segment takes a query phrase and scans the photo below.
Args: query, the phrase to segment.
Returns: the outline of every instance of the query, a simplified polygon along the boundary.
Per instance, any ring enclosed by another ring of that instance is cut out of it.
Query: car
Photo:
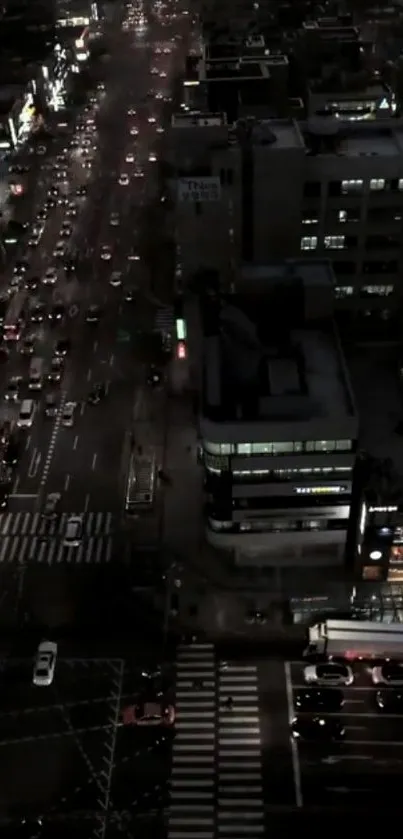
[[[38,145],[36,150],[37,154],[42,156],[46,154],[47,153],[47,149],[46,146],[42,145]]]
[[[156,66],[152,66],[150,71],[151,75],[159,75],[159,72],[157,67]]]
[[[25,273],[25,272],[29,270],[30,266],[28,260],[18,260],[15,264],[13,269],[13,273],[16,274],[20,275]]]
[[[135,126],[133,126],[130,130],[130,135],[133,136],[137,136],[139,133],[139,129]]]
[[[70,516],[67,521],[65,534],[63,542],[64,546],[70,548],[79,546],[82,538],[83,522],[81,516]]]
[[[63,304],[56,303],[52,306],[48,314],[49,320],[54,322],[61,321],[65,314],[65,308]]]
[[[160,126],[158,126],[156,130],[158,134],[163,134],[165,130],[164,127]]]
[[[156,118],[153,116],[149,116],[148,118],[148,122],[151,124],[155,124],[156,122]]]
[[[173,726],[175,722],[175,707],[171,704],[165,704],[159,701],[154,701],[150,702],[146,701],[138,704],[129,706],[122,710],[122,715],[123,725],[152,726]]]
[[[140,167],[136,167],[136,168],[134,172],[134,177],[137,178],[143,178],[144,176],[144,172]]]
[[[54,267],[49,267],[46,271],[42,278],[42,283],[45,285],[53,285],[56,283],[57,279],[57,269]]]
[[[171,48],[167,46],[165,48],[164,46],[163,52],[166,56],[167,55],[171,53]]]
[[[35,348],[35,341],[34,336],[29,335],[24,338],[21,344],[20,349],[20,353],[25,356],[32,356],[34,352]]]
[[[30,291],[34,291],[38,288],[40,281],[40,277],[37,275],[29,275],[31,276],[26,276],[24,279],[24,286],[26,290]]]
[[[32,426],[35,415],[36,407],[36,403],[31,399],[24,399],[21,404],[19,413],[17,421],[17,426],[23,428],[29,428]]]
[[[72,427],[74,423],[74,417],[76,405],[76,402],[69,401],[65,403],[62,413],[61,421],[63,426],[68,427]]]
[[[118,287],[122,285],[122,272],[120,271],[113,271],[110,277],[109,281],[111,286],[116,287]]]
[[[331,717],[324,718],[319,716],[311,717],[295,717],[291,723],[291,736],[296,740],[311,742],[323,742],[328,743],[342,740],[345,735],[345,728],[342,722],[338,719]]]
[[[60,170],[56,172],[56,179],[63,182],[67,181],[67,171],[65,170]]]
[[[55,671],[57,656],[57,643],[45,640],[39,644],[34,663],[33,678],[33,685],[42,687],[51,685],[53,681]]]
[[[69,256],[64,260],[63,265],[63,267],[66,274],[71,274],[76,272],[77,268],[77,257]]]
[[[349,686],[353,684],[354,678],[353,672],[350,666],[346,664],[332,661],[309,665],[304,668],[304,679],[307,684],[313,684],[333,686]]]
[[[19,379],[13,378],[8,382],[5,390],[4,397],[6,401],[11,401],[16,402],[19,397],[19,388],[20,384]]]
[[[125,161],[128,163],[134,163],[135,157],[133,153],[129,152],[130,153],[126,154]]]
[[[45,417],[52,418],[56,416],[58,412],[58,399],[56,394],[52,393],[47,394],[45,401],[44,410]]]
[[[47,377],[48,381],[53,384],[60,382],[63,373],[64,365],[62,357],[58,357],[52,359]]]
[[[124,293],[124,299],[126,302],[133,303],[136,298],[136,293],[137,289],[133,288],[127,288]]]
[[[125,186],[129,185],[130,180],[128,175],[125,173],[124,173],[119,176],[118,183]]]
[[[86,313],[85,319],[87,323],[92,324],[98,324],[100,319],[101,312],[99,306],[93,303],[88,309]]]
[[[119,226],[120,222],[120,218],[118,213],[112,213],[110,217],[110,225],[114,227],[115,227]]]
[[[60,236],[63,238],[69,238],[72,234],[72,228],[68,223],[64,222],[60,231]]]
[[[11,481],[8,479],[2,480],[0,471],[0,508],[4,510],[7,507],[9,499],[11,488]]]
[[[344,704],[344,696],[342,690],[335,688],[313,688],[311,689],[301,689],[296,692],[294,699],[294,705],[297,710],[303,712],[336,712],[341,710]]]
[[[136,109],[132,107],[130,107],[127,112],[129,116],[135,116],[136,114]]]
[[[66,215],[69,217],[75,217],[77,214],[77,207],[75,203],[76,202],[70,202],[66,209]]]
[[[161,70],[159,74],[160,78],[166,78],[167,76],[167,75],[166,71],[162,70]]]
[[[46,208],[51,209],[55,208],[56,206],[56,201],[53,197],[49,196],[48,197],[45,202],[45,204]]]
[[[104,244],[101,248],[100,256],[102,260],[108,261],[112,259],[112,254],[110,246]]]
[[[54,518],[56,514],[56,510],[61,498],[61,493],[55,492],[47,495],[45,504],[42,515],[46,518],[50,519]]]
[[[85,185],[81,185],[76,188],[76,195],[80,197],[86,196],[87,194],[87,186]]]
[[[2,454],[2,459],[4,464],[11,469],[16,466],[20,457],[21,453],[21,444],[17,436],[15,435],[9,439],[4,448]]]
[[[154,152],[150,152],[148,156],[149,163],[150,162],[155,162],[157,161],[157,157],[155,153]]]
[[[59,339],[56,343],[54,349],[54,354],[56,358],[61,358],[66,356],[70,351],[71,347],[71,343],[69,339],[65,338],[63,339]]]
[[[372,682],[376,685],[381,684],[399,687],[403,686],[403,663],[397,662],[387,662],[372,669]]]
[[[82,168],[88,170],[92,168],[92,164],[91,160],[87,159],[82,161]]]
[[[63,258],[65,254],[65,244],[63,240],[59,240],[56,244],[55,249],[54,247],[53,254],[54,258]]]
[[[44,320],[46,313],[46,306],[43,302],[39,302],[34,304],[30,311],[29,316],[32,323],[40,323]],[[30,352],[26,354],[31,354]]]

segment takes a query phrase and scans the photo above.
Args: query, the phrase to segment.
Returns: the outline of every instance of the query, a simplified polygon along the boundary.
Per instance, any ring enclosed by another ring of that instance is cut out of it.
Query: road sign
[[[220,200],[221,194],[221,189],[219,177],[196,177],[194,178],[180,178],[178,181],[178,198],[180,202],[189,203],[214,202]]]

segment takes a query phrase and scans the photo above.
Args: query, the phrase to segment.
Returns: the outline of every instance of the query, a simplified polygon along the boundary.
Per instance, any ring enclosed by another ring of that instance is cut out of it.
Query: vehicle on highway
[[[21,290],[13,296],[9,303],[2,327],[3,337],[4,341],[8,342],[19,341],[25,324],[25,309],[27,298],[25,290]]]
[[[113,271],[110,277],[109,281],[111,286],[116,287],[120,287],[122,284],[122,276],[123,276],[121,271]]]
[[[65,308],[63,304],[55,303],[51,308],[48,314],[48,319],[52,322],[60,322],[63,318],[65,314]]]
[[[403,687],[403,663],[397,662],[387,662],[379,666],[373,668],[372,673],[372,681],[374,685],[381,684],[399,687]]]
[[[50,641],[44,640],[39,644],[35,659],[33,674],[33,684],[36,686],[49,686],[52,684],[55,672],[57,656],[57,644]]]
[[[345,729],[343,723],[338,719],[326,717],[314,716],[312,717],[297,717],[292,720],[291,727],[291,734],[294,739],[310,742],[330,742],[339,741],[343,739],[345,735]]]
[[[44,408],[44,413],[47,418],[53,418],[57,415],[58,411],[58,405],[59,401],[56,394],[51,393],[46,395],[45,403]]]
[[[118,213],[112,213],[110,217],[110,225],[114,227],[115,227],[119,226],[120,222],[120,218]]]
[[[304,712],[336,712],[341,710],[344,704],[344,696],[342,690],[335,688],[314,688],[310,689],[302,689],[298,690],[295,696],[294,701],[295,708],[299,711]]]
[[[149,162],[155,162],[157,161],[157,157],[155,153],[154,152],[150,152],[148,158]]]
[[[81,544],[82,536],[83,524],[81,516],[70,516],[68,520],[67,519],[66,529],[63,542],[64,546],[69,548],[73,547],[77,547]]]
[[[20,353],[25,356],[29,356],[33,355],[35,347],[35,340],[34,336],[29,335],[24,338],[21,344]]]
[[[103,245],[101,248],[100,255],[101,259],[107,261],[111,260],[112,256],[111,248],[107,245]]]
[[[87,186],[85,185],[81,185],[76,188],[76,195],[80,197],[86,196],[87,192]]]
[[[39,285],[40,281],[40,277],[37,275],[29,275],[24,278],[24,288],[28,291],[36,291]]]
[[[15,377],[11,378],[6,387],[4,395],[5,400],[14,402],[18,401],[19,396],[19,392],[20,382],[19,378]]]
[[[30,399],[26,399],[22,402],[17,420],[17,426],[23,428],[28,428],[32,426],[35,414],[36,406],[34,400]]]
[[[73,231],[70,223],[66,221],[67,222],[63,222],[60,232],[60,236],[63,238],[69,238],[72,234]]]
[[[53,251],[53,257],[57,259],[63,258],[65,255],[65,251],[66,247],[64,242],[62,241],[64,240],[60,240],[58,241],[57,241],[56,245]]]
[[[155,124],[156,123],[156,119],[153,115],[149,116],[147,121],[151,124]]]
[[[131,116],[136,116],[136,109],[132,107],[130,107],[127,112],[128,115]]]
[[[40,323],[44,320],[46,313],[46,304],[42,302],[38,302],[33,305],[29,312],[29,318],[32,323]]]
[[[104,383],[95,383],[88,397],[88,404],[93,405],[97,405],[106,395],[107,391],[106,387]]]
[[[304,679],[307,684],[313,684],[333,686],[348,686],[354,683],[354,675],[350,666],[346,664],[332,661],[322,663],[309,665],[304,668]]]
[[[137,136],[139,133],[139,129],[135,126],[133,126],[130,130],[130,135],[135,136]]]
[[[77,206],[75,202],[70,202],[66,209],[66,215],[69,217],[76,217],[77,215]]]
[[[125,186],[129,185],[130,181],[130,180],[129,176],[125,173],[123,173],[119,176],[118,183],[121,185]]]
[[[173,726],[175,722],[175,709],[173,705],[156,702],[143,702],[136,705],[132,705],[125,708],[122,713],[123,725],[152,726]]]
[[[41,390],[43,386],[44,374],[44,359],[40,357],[36,357],[32,359],[30,364],[28,384],[28,388],[31,390]]]
[[[47,518],[55,518],[56,510],[61,498],[61,493],[51,493],[47,496],[43,512],[43,516]]]
[[[136,515],[139,511],[152,508],[155,496],[156,476],[157,472],[155,454],[137,456],[133,454],[130,460],[126,491],[125,508],[127,515]]]
[[[14,275],[23,275],[29,270],[30,266],[28,260],[18,260],[15,264],[13,270]]]
[[[94,304],[87,309],[85,318],[87,323],[92,324],[98,324],[100,319],[101,311],[98,305]]]
[[[48,382],[55,384],[60,382],[63,372],[64,362],[62,357],[57,357],[52,359],[49,371],[47,376]]]
[[[56,283],[57,279],[57,270],[56,268],[52,266],[47,269],[42,277],[42,283],[45,285],[53,285]]]
[[[71,341],[67,338],[62,338],[57,341],[54,348],[54,355],[60,358],[64,357],[70,352],[71,346]]]
[[[72,427],[74,423],[74,416],[77,402],[68,401],[70,402],[66,402],[63,409],[61,421],[63,426],[68,427]]]
[[[125,161],[128,163],[134,163],[135,159],[134,153],[130,152],[127,154],[126,153]]]
[[[15,434],[9,438],[9,439],[4,445],[2,452],[2,461],[7,467],[12,468],[16,466],[18,462],[21,452],[21,443],[16,434]]]

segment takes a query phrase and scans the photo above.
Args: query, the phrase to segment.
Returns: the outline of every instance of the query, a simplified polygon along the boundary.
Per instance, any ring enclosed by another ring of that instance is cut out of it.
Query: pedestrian
[[[232,711],[233,707],[233,700],[232,696],[229,696],[226,701],[226,708],[231,711]]]

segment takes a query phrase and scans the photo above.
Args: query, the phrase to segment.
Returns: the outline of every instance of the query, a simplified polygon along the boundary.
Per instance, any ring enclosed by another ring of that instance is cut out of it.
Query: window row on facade
[[[219,443],[204,441],[203,446],[204,451],[213,455],[238,455],[242,456],[259,455],[288,455],[292,454],[317,453],[348,452],[353,450],[353,440],[341,439],[338,440],[296,441],[261,443]]]

